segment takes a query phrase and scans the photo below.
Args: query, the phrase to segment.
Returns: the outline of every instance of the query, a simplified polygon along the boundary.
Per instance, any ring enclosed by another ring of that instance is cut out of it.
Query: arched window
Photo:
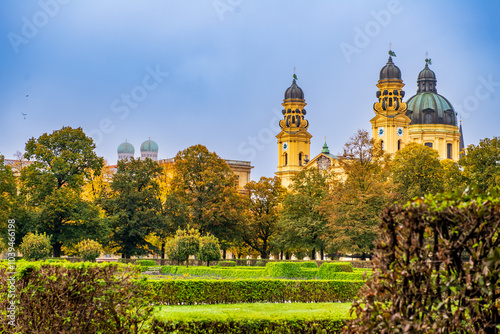
[[[385,141],[381,140],[381,149],[384,150],[384,142]]]
[[[449,143],[447,145],[447,159],[452,159],[452,145],[453,144]]]
[[[401,148],[401,140],[398,140],[398,145],[397,150],[399,151]]]
[[[284,166],[287,166],[287,153],[285,153],[284,156]]]
[[[425,146],[432,148],[433,148],[433,143],[429,142],[427,142],[426,141]]]
[[[302,153],[299,153],[299,166],[302,166]]]
[[[426,113],[424,117],[424,123],[427,124],[431,124],[432,122],[432,114],[430,113]]]
[[[392,106],[393,102],[392,98],[389,98],[389,106]]]

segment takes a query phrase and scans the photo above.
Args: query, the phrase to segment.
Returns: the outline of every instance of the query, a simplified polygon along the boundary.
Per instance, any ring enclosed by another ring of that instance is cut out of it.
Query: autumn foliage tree
[[[332,182],[332,186],[329,196],[322,202],[322,209],[328,218],[327,231],[324,238],[334,250],[352,253],[370,253],[374,246],[374,241],[377,237],[379,232],[378,227],[379,216],[384,207],[393,200],[392,185],[390,181],[387,164],[387,159],[380,147],[374,144],[365,130],[360,130],[345,144],[343,153],[338,162],[345,173]]]
[[[201,234],[210,233],[219,239],[223,248],[227,248],[230,242],[235,239],[235,232],[239,223],[243,218],[242,198],[237,189],[236,179],[233,172],[224,160],[219,157],[215,152],[209,152],[204,145],[194,145],[176,154],[173,170],[173,177],[171,181],[171,192],[167,195],[166,206],[167,213],[176,227],[183,228],[190,226],[198,229]]]
[[[242,226],[241,233],[243,241],[250,247],[260,253],[261,259],[267,259],[271,251],[271,243],[273,239],[278,231],[278,224],[281,202],[286,189],[281,185],[281,180],[277,177],[271,178],[261,177],[259,182],[251,181],[245,185],[246,197],[246,203],[248,210],[248,218]]]
[[[496,137],[492,138],[486,138],[480,141],[478,145],[470,145],[467,147],[466,154],[460,159],[459,164],[463,169],[463,173],[466,184],[470,187],[476,187],[483,192],[492,190],[500,185],[500,137]]]

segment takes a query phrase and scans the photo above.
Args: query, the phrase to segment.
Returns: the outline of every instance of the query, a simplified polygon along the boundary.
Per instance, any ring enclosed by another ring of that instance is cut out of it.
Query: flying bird
[[[26,95],[27,98],[29,95]]]
[[[22,116],[23,114],[24,119],[26,119],[27,114],[21,112]]]

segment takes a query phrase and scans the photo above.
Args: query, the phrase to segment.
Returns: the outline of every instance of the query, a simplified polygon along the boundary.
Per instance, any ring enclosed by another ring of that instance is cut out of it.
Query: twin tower
[[[372,125],[372,138],[379,142],[384,150],[392,155],[405,146],[409,142],[421,143],[438,151],[441,159],[448,159],[457,161],[464,147],[461,128],[457,124],[457,116],[450,102],[445,98],[437,93],[436,86],[437,81],[435,73],[429,68],[430,60],[426,59],[425,67],[419,74],[417,81],[417,93],[405,102],[403,101],[405,94],[403,90],[404,84],[401,78],[401,71],[393,62],[391,55],[386,64],[381,70],[377,86],[376,97],[378,101],[374,103],[373,108],[375,115],[370,121]],[[283,102],[283,118],[279,123],[281,131],[277,136],[279,148],[278,153],[278,167],[276,175],[280,177],[284,186],[289,187],[293,177],[304,168],[315,167],[321,169],[327,169],[335,164],[337,157],[331,154],[325,144],[321,153],[310,160],[310,141],[312,136],[308,131],[309,122],[306,118],[305,101],[303,92],[294,79],[291,86],[286,90]]]

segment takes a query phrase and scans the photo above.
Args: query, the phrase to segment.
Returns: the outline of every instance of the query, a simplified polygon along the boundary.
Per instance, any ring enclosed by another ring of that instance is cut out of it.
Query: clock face
[[[404,131],[402,127],[398,127],[397,130],[397,135],[400,137],[402,137],[404,133]]]
[[[286,142],[285,141],[282,145],[283,152],[284,151],[286,151],[288,147],[288,143]]]
[[[379,137],[382,137],[385,133],[385,131],[383,127],[379,127],[378,129],[378,133],[377,131]]]

